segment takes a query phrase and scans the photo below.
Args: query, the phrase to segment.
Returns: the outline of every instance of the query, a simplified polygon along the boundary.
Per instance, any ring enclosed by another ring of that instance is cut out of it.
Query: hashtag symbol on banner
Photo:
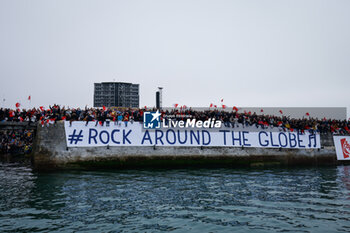
[[[76,129],[74,129],[73,134],[69,135],[68,139],[70,142],[70,144],[73,144],[74,141],[76,145],[79,142],[77,141],[81,141],[83,140],[82,137],[83,139],[82,131],[84,130],[80,130],[79,134],[76,134]]]

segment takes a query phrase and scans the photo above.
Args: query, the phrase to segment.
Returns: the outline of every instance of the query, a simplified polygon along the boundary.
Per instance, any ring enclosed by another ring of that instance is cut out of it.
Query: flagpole
[[[3,104],[3,108],[5,108],[5,102],[6,100],[3,95],[3,102],[2,100]]]
[[[28,101],[29,99],[29,109],[31,109],[31,95],[29,95],[27,99]]]

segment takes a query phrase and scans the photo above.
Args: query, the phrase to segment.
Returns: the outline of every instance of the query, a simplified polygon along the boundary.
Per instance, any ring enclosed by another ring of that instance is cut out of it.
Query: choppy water
[[[350,231],[350,166],[320,168],[290,169],[208,169],[186,170],[139,170],[79,172],[35,173],[27,167],[5,164],[0,164],[0,232],[22,231],[49,232],[160,232],[166,231],[181,232],[248,232],[295,231],[302,232],[325,232]]]

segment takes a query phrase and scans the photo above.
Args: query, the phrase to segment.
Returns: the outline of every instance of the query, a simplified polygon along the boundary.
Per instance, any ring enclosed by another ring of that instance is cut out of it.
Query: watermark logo
[[[341,142],[342,149],[344,158],[349,158],[350,156],[350,145],[346,139],[344,138],[340,140]]]
[[[204,121],[200,120],[198,120],[189,115],[190,116],[184,115],[167,115],[163,116],[162,122],[160,116],[163,114],[161,114],[158,109],[157,112],[144,112],[143,119],[143,128],[146,129],[172,128],[221,128],[222,122],[219,120],[215,120],[215,118],[210,118]],[[178,120],[178,118],[182,118],[182,120]]]
[[[157,112],[144,112],[143,119],[143,127],[147,129],[156,129],[161,127],[161,123],[160,118],[161,114],[157,109]]]

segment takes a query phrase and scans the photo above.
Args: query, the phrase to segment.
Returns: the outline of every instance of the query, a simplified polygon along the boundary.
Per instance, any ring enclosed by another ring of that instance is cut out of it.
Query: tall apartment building
[[[103,82],[101,83],[94,83],[94,107],[100,107],[104,106],[109,107],[126,107],[139,108],[139,84],[126,83],[120,82]]]

